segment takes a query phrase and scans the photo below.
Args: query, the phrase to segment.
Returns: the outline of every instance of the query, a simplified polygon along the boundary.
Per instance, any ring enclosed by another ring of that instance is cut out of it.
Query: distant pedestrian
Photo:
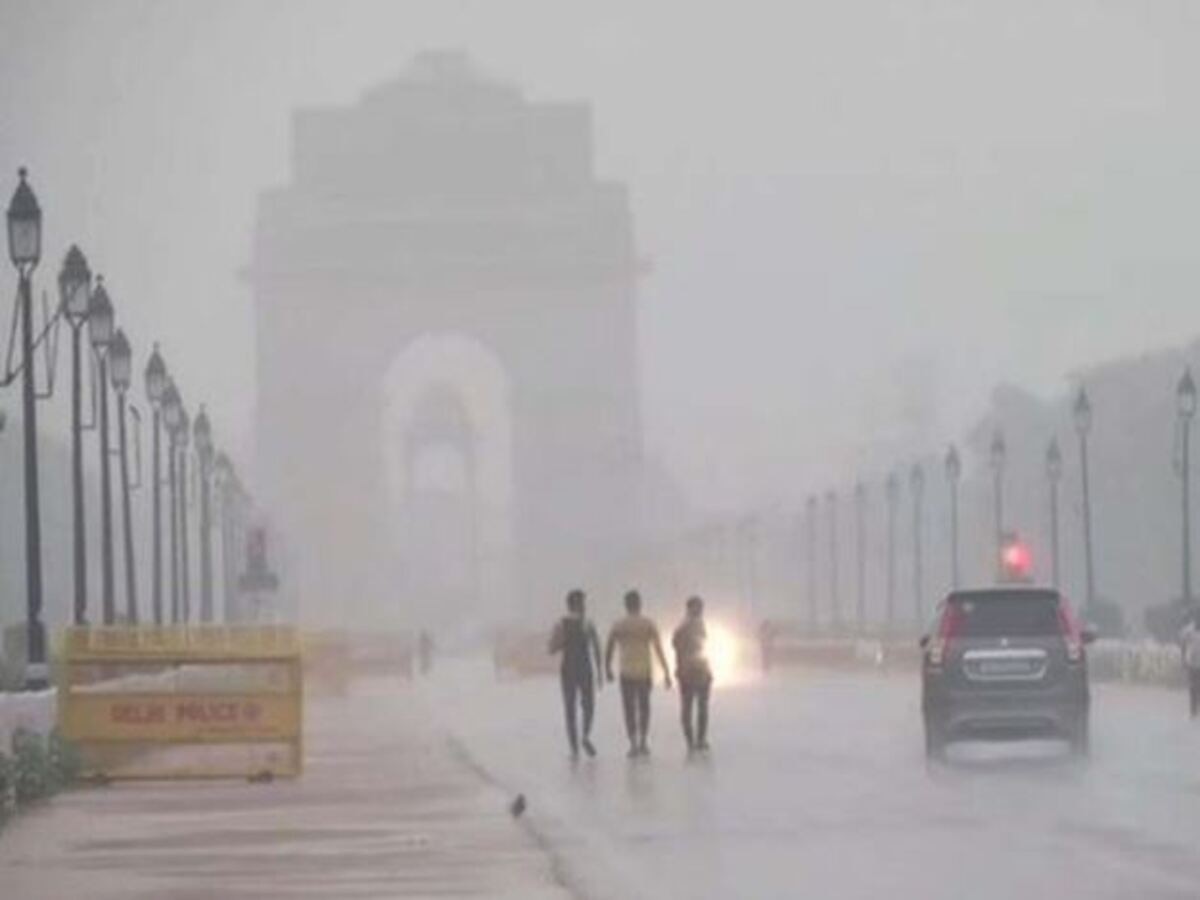
[[[597,754],[590,737],[594,716],[594,701],[597,684],[602,682],[599,638],[594,626],[585,616],[585,593],[581,590],[572,590],[566,597],[567,614],[555,626],[549,644],[549,652],[561,654],[560,675],[567,735],[572,759],[578,759],[580,743],[590,758]],[[582,739],[578,736],[577,709],[582,712]]]
[[[1200,610],[1191,611],[1190,618],[1180,633],[1184,664],[1188,675],[1190,715],[1195,719],[1200,713]]]
[[[647,739],[650,717],[650,695],[653,671],[651,655],[652,649],[663,670],[666,689],[671,689],[671,678],[658,629],[654,622],[641,613],[641,598],[637,591],[630,590],[623,599],[627,614],[614,625],[608,637],[605,655],[605,668],[608,679],[612,681],[612,659],[615,648],[620,648],[620,684],[625,723],[630,746],[628,753],[630,758],[649,754]]]
[[[672,640],[676,661],[676,677],[680,692],[682,728],[689,752],[706,752],[710,749],[707,740],[709,705],[713,676],[706,652],[707,635],[703,615],[704,604],[700,597],[692,596],[687,600],[685,618],[675,631]]]

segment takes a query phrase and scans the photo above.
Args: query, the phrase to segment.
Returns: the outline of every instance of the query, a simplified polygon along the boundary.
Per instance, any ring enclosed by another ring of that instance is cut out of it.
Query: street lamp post
[[[218,518],[221,541],[221,560],[223,607],[223,620],[228,624],[237,620],[232,591],[231,546],[231,504],[232,482],[234,478],[233,465],[224,451],[216,453],[213,465],[213,483],[218,503]]]
[[[118,456],[120,465],[125,579],[126,583],[126,619],[130,625],[138,624],[139,619],[137,596],[137,575],[135,565],[131,508],[127,432],[126,421],[127,395],[132,379],[132,356],[130,344],[122,330],[117,330],[111,343],[109,354],[112,385],[117,395],[118,405]]]
[[[961,477],[961,461],[959,453],[955,445],[951,444],[946,453],[944,464],[949,492],[950,510],[950,525],[951,541],[950,545],[951,567],[951,586],[956,591],[960,585],[959,540],[959,505],[958,494]]]
[[[82,447],[82,362],[81,358],[82,328],[87,318],[91,291],[91,273],[85,257],[77,246],[72,245],[67,253],[60,271],[59,282],[61,309],[72,329],[72,489],[73,511],[73,576],[74,584],[73,623],[78,626],[86,624],[87,603],[86,522],[85,516]]]
[[[161,423],[164,395],[166,391],[168,378],[166,368],[156,343],[145,370],[145,390],[152,409],[152,430],[153,434],[152,455],[152,611],[155,625],[163,625],[163,576],[161,522]]]
[[[1074,422],[1079,439],[1081,468],[1083,521],[1085,560],[1086,609],[1089,616],[1095,617],[1095,586],[1092,532],[1088,446],[1088,438],[1092,421],[1092,408],[1085,388],[1081,387],[1077,395],[1073,410]]]
[[[231,582],[231,594],[236,621],[244,621],[247,617],[247,610],[244,603],[244,595],[238,571],[245,542],[248,497],[236,472],[231,466],[231,474],[229,490],[230,505],[229,526],[229,542],[228,547]]]
[[[180,600],[182,617],[185,623],[190,623],[190,585],[189,518],[188,514],[189,498],[187,470],[189,443],[191,433],[190,418],[186,410],[181,410],[181,419],[177,438],[179,450],[178,477],[180,531],[179,535],[180,563]]]
[[[1046,469],[1049,497],[1051,544],[1052,583],[1055,588],[1059,587],[1061,582],[1059,536],[1059,486],[1062,474],[1062,458],[1060,449],[1056,438],[1052,438],[1046,450]]]
[[[96,286],[91,295],[87,320],[90,340],[98,363],[100,460],[101,490],[102,622],[109,626],[115,622],[113,542],[112,531],[112,506],[108,406],[109,375],[108,370],[108,350],[113,338],[114,313],[102,276],[98,276]]]
[[[168,477],[170,528],[171,582],[171,623],[177,625],[180,621],[180,596],[178,528],[179,519],[178,466],[178,434],[182,419],[182,400],[172,379],[168,378],[161,402],[163,418],[168,434]]]
[[[1182,597],[1185,607],[1190,610],[1192,606],[1191,567],[1190,510],[1190,432],[1191,422],[1195,415],[1197,404],[1197,390],[1188,367],[1181,378],[1177,388],[1177,411],[1181,437],[1181,458],[1180,462],[1182,515],[1181,524],[1181,549]]]
[[[993,475],[994,544],[993,557],[996,561],[997,569],[1001,564],[1002,549],[1004,542],[1003,485],[1004,474],[1006,463],[1006,443],[1002,432],[998,428],[994,434],[989,453],[989,460]]]
[[[842,616],[839,591],[838,538],[837,493],[831,489],[826,495],[829,533],[830,571],[830,594],[832,626],[834,634],[840,634],[842,627]]]
[[[886,567],[886,603],[885,618],[887,635],[891,637],[894,625],[895,604],[896,546],[896,519],[899,495],[899,481],[895,472],[889,472],[886,479],[885,486],[887,504],[887,544]]]
[[[210,483],[214,454],[211,424],[203,404],[197,415],[193,428],[199,474],[198,482],[200,515],[200,621],[205,624],[213,622],[213,605]]]
[[[856,606],[856,625],[857,633],[861,638],[865,633],[866,621],[866,488],[861,480],[856,483],[854,491],[855,505],[855,532],[857,577]]]
[[[26,540],[27,662],[25,680],[26,690],[38,690],[47,686],[49,675],[46,660],[45,631],[41,618],[42,604],[41,538],[37,443],[36,396],[34,377],[34,349],[32,291],[32,274],[40,259],[42,218],[39,204],[26,179],[26,169],[20,168],[19,181],[7,211],[7,233],[10,258],[18,272],[19,288],[18,304],[21,322],[22,400],[24,427],[24,485]]]
[[[924,472],[920,462],[913,464],[910,475],[910,484],[913,500],[913,555],[914,613],[918,632],[922,629],[924,621],[922,538],[923,526],[923,506]]]
[[[818,590],[817,565],[818,500],[816,495],[810,495],[806,502],[807,534],[808,549],[807,556],[808,599],[809,613],[809,635],[815,635],[818,627]]]

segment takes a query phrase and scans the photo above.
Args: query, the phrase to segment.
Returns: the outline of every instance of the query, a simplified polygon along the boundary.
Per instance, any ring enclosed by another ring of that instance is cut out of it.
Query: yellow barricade
[[[301,645],[295,629],[283,626],[72,627],[62,635],[59,715],[61,732],[81,748],[86,774],[111,778],[176,778],[299,775],[303,761],[303,675]]]
[[[310,694],[343,696],[348,692],[351,678],[351,654],[350,639],[346,631],[330,630],[309,632],[304,635],[304,653],[306,680],[306,688]]]

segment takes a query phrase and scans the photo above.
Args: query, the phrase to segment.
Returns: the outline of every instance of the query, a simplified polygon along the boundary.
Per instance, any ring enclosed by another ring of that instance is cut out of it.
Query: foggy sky
[[[1200,8],[1188,3],[1012,2],[645,3],[482,2],[81,2],[0,0],[0,183],[6,200],[19,164],[28,164],[46,216],[46,252],[38,285],[50,288],[67,242],[78,240],[107,283],[142,368],[151,339],[159,339],[190,406],[206,399],[221,437],[245,461],[252,457],[253,339],[250,292],[236,272],[247,261],[257,192],[288,179],[289,117],[296,106],[353,102],[363,91],[400,73],[414,54],[428,48],[465,48],[485,73],[518,84],[534,100],[577,99],[593,103],[599,173],[631,186],[639,244],[654,266],[640,287],[643,400],[649,445],[701,505],[730,505],[798,494],[879,457],[879,446],[938,445],[962,432],[999,379],[1053,393],[1068,371],[1105,358],[1183,342],[1199,333],[1200,132],[1194,94],[1200,79]],[[64,428],[68,403],[45,406],[51,428]]]

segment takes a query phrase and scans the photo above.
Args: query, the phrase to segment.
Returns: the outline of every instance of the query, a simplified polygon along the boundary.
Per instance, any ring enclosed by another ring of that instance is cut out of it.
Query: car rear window
[[[1052,591],[996,591],[951,595],[947,601],[956,615],[955,634],[960,637],[971,638],[1030,637],[1061,634],[1058,612],[1059,595]]]

